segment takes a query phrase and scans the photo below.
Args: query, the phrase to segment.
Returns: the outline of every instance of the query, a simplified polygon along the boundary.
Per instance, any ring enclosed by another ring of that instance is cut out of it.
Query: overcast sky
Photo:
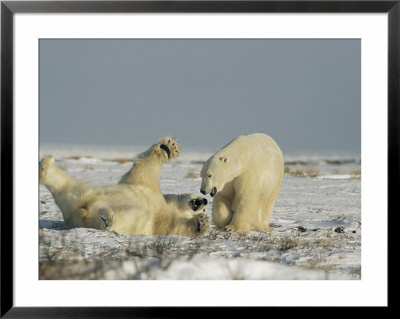
[[[282,40],[249,39],[215,40],[40,40],[40,143],[139,145],[149,145],[166,135],[174,136],[188,149],[218,149],[238,135],[262,132],[272,136],[286,153],[342,152],[360,153],[361,139],[361,40]]]

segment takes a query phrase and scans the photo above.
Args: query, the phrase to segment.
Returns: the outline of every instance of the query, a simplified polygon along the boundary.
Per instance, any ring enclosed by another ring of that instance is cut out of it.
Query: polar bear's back
[[[282,180],[284,169],[284,162],[282,152],[280,148],[273,138],[265,134],[261,133],[257,133],[244,136],[242,140],[247,139],[250,143],[252,145],[253,153],[250,160],[257,168],[257,174],[259,175],[260,181],[265,181],[266,184],[275,184],[280,185]],[[260,186],[265,189],[266,185],[261,185]]]
[[[250,140],[254,141],[259,147],[259,149],[260,153],[266,156],[269,160],[273,160],[277,161],[277,164],[282,164],[283,166],[283,157],[282,152],[280,148],[273,138],[268,135],[261,133],[256,133],[247,136]]]
[[[242,135],[235,138],[230,144],[235,144],[239,146],[244,151],[251,151],[255,156],[257,152],[258,153],[264,155],[276,157],[283,160],[283,156],[280,148],[273,138],[266,134],[262,133],[256,133],[248,135]]]
[[[270,152],[273,151],[277,151],[275,152],[281,153],[281,151],[279,147],[272,137],[266,134],[262,133],[257,133],[253,134],[247,135],[247,139],[248,138],[258,144],[259,144],[262,149],[262,150]]]

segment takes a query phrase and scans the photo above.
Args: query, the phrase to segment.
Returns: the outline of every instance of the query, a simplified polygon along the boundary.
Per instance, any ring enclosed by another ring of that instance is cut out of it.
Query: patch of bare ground
[[[72,160],[79,160],[83,158],[92,158],[89,156],[73,155],[65,157],[65,159]]]
[[[109,160],[112,162],[116,162],[120,164],[130,163],[134,161],[133,160],[129,158],[117,158]]]
[[[351,173],[351,177],[352,179],[356,179],[360,180],[361,178],[361,170],[353,170]]]
[[[199,174],[193,169],[192,169],[190,170],[189,170],[185,176],[185,178],[191,179],[195,179],[199,178]]]
[[[285,166],[284,171],[284,173],[294,176],[307,177],[312,177],[312,178],[316,177],[320,175],[320,172],[314,168],[298,169],[293,169],[289,166]]]

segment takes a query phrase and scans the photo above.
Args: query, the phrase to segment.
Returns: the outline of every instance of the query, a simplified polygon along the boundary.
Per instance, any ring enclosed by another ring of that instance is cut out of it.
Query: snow
[[[268,233],[254,231],[247,234],[228,233],[218,230],[212,225],[209,233],[202,237],[190,238],[171,235],[167,236],[140,236],[89,229],[66,229],[62,216],[51,195],[44,186],[40,185],[39,242],[40,279],[168,279],[195,280],[199,279],[294,280],[361,280],[361,181],[353,172],[360,171],[361,161],[356,157],[326,157],[319,155],[306,157],[286,156],[286,166],[290,167],[286,174],[271,220],[272,232]],[[56,157],[56,164],[75,177],[97,184],[114,183],[131,167],[133,157],[146,147],[104,147],[41,145],[40,156],[51,154]],[[210,151],[183,151],[180,157],[163,167],[160,182],[163,193],[195,193],[200,195],[199,189],[201,181],[199,174],[202,163],[211,155]],[[314,177],[300,176],[291,172],[307,171],[312,168]],[[211,221],[212,198],[208,196],[209,204],[206,211]]]

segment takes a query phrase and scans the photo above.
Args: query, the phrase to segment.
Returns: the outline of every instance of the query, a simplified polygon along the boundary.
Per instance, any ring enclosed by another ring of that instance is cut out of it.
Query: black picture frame
[[[1,317],[10,318],[124,318],[140,317],[169,318],[190,317],[193,313],[197,316],[212,312],[214,316],[222,316],[227,311],[222,307],[212,309],[198,308],[194,311],[191,307],[136,308],[126,307],[119,308],[105,307],[66,307],[62,308],[32,307],[14,307],[13,292],[13,180],[13,36],[13,21],[15,13],[103,13],[136,12],[157,12],[182,13],[201,12],[214,13],[231,12],[306,13],[388,13],[388,173],[388,219],[399,210],[397,202],[399,179],[399,147],[400,139],[398,126],[400,103],[400,0],[392,1],[374,1],[368,0],[346,1],[313,1],[282,1],[278,0],[262,1],[128,1],[1,1],[1,282]],[[250,310],[242,307],[234,310],[237,315],[248,315]],[[299,316],[308,309],[291,307]],[[386,308],[390,308],[390,297]],[[393,226],[389,222],[388,227]],[[389,229],[389,235],[393,233]]]

